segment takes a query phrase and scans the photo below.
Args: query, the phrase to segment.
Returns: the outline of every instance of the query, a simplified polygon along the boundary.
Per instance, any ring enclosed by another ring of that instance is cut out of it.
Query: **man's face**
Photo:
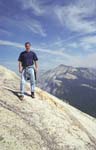
[[[31,45],[29,44],[27,44],[25,45],[26,51],[30,51],[30,49]]]

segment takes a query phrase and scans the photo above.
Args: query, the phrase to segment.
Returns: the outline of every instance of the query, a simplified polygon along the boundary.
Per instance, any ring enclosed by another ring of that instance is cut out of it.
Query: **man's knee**
[[[21,78],[21,84],[25,84],[25,79],[23,78]]]
[[[35,78],[34,69],[32,69],[30,74],[31,78],[31,81],[32,79],[34,83]]]
[[[30,80],[30,84],[33,85],[35,84],[35,80]]]

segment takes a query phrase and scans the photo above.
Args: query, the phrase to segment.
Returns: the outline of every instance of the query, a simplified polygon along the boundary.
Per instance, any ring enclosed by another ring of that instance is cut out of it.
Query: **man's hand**
[[[36,66],[35,68],[35,72],[37,73],[38,72],[38,68]]]

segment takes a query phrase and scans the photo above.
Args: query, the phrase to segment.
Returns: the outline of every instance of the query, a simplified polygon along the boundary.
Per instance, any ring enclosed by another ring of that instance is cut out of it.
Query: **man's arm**
[[[19,61],[19,66],[18,64],[19,69],[19,73],[22,73],[23,68],[22,67],[22,63],[23,62]]]
[[[38,65],[37,61],[34,61],[35,66],[35,70],[37,73],[38,69]]]

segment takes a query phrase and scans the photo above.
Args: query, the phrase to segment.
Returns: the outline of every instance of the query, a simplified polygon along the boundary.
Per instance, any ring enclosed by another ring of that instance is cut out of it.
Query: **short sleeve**
[[[36,53],[34,53],[33,58],[34,61],[38,61],[38,57],[37,57]]]
[[[20,54],[18,58],[19,59],[17,60],[22,62],[22,54]]]

